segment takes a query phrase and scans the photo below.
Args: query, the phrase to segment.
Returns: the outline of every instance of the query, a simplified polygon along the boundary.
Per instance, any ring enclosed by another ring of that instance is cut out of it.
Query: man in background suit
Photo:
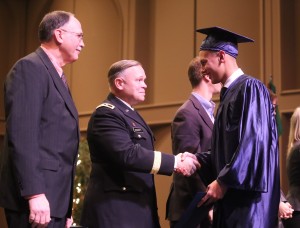
[[[150,128],[139,114],[134,110],[133,106],[144,101],[147,86],[145,82],[146,76],[143,68],[140,63],[134,60],[121,60],[111,65],[108,74],[108,80],[111,92],[103,103],[98,106],[92,115],[88,125],[87,136],[92,164],[92,168],[88,187],[85,196],[81,220],[81,224],[90,228],[128,228],[160,228],[157,210],[156,194],[153,174],[170,175],[175,171],[188,175],[192,174],[199,166],[193,154],[185,153],[189,157],[182,163],[180,154],[176,156],[160,152],[154,150],[154,137]]]
[[[40,24],[38,33],[41,45],[36,51],[17,61],[8,74],[4,89],[5,99],[6,127],[5,150],[1,153],[0,194],[0,206],[4,207],[8,226],[12,228],[35,227],[70,227],[72,221],[71,217],[73,185],[79,141],[78,113],[74,104],[64,76],[62,67],[77,60],[80,52],[84,46],[82,29],[80,23],[73,14],[63,11],[54,11],[45,15]]]
[[[173,154],[176,155],[182,151],[188,151],[194,153],[210,150],[211,140],[214,118],[214,111],[215,105],[212,99],[213,93],[219,93],[221,88],[221,84],[213,84],[208,76],[201,74],[201,65],[199,57],[195,57],[190,63],[188,69],[188,75],[192,88],[192,93],[189,98],[177,111],[172,124],[172,144]],[[198,191],[206,191],[206,187],[199,175],[196,173],[189,177],[185,177],[175,173],[173,176],[173,181],[168,199],[167,206],[166,216],[170,223],[170,227],[174,227]],[[210,223],[208,216],[207,216],[200,225],[202,227],[209,227]]]

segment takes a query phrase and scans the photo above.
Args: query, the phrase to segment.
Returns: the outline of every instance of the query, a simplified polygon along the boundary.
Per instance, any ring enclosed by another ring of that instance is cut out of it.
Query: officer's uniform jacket
[[[159,227],[157,211],[156,196],[154,182],[153,173],[171,175],[174,169],[174,156],[154,151],[154,139],[152,131],[139,114],[113,95],[111,93],[104,102],[98,106],[92,115],[88,125],[87,136],[90,152],[92,164],[92,169],[88,187],[84,202],[84,206],[82,214],[81,224],[90,227],[100,227],[104,228],[123,227],[138,228],[142,227],[147,228]]]

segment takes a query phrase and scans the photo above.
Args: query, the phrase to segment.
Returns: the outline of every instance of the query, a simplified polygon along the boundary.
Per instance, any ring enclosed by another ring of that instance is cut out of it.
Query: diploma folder
[[[206,194],[206,192],[198,192],[194,197],[192,201],[189,205],[185,212],[183,214],[178,222],[175,226],[175,228],[194,228],[198,226],[201,222],[207,215],[209,211],[212,207],[212,204],[208,205],[204,205],[204,204],[199,207],[197,207],[198,204],[201,200]]]

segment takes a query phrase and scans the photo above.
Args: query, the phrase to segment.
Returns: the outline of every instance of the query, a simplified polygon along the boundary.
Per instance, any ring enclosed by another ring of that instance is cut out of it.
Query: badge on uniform
[[[100,105],[96,107],[96,109],[100,107],[106,107],[112,109],[116,108],[115,107],[115,106],[109,103],[104,103],[100,104]]]
[[[132,130],[133,128],[133,132],[142,133],[144,131],[140,128],[133,127]]]

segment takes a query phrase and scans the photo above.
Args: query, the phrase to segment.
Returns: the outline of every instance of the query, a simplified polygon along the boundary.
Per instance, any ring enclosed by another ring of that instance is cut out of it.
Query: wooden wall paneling
[[[5,217],[4,210],[3,208],[0,208],[0,227],[3,228],[7,228],[7,225]]]
[[[0,29],[4,32],[0,39],[0,48],[1,52],[0,59],[1,64],[0,73],[0,82],[3,87],[3,85],[7,74],[10,69],[16,60],[21,56],[25,54],[25,43],[26,39],[24,38],[26,29],[25,23],[26,19],[26,11],[23,9],[26,5],[26,1],[4,0],[0,2]],[[4,100],[3,88],[0,92],[0,135],[4,134],[5,127]]]
[[[81,22],[83,27],[85,48],[84,48],[78,61],[73,64],[71,70],[72,79],[71,82],[73,97],[79,112],[80,120],[80,129],[85,130],[87,126],[87,122],[91,113],[94,111],[95,107],[103,101],[109,92],[107,78],[107,73],[111,64],[123,58],[127,58],[124,54],[124,46],[128,45],[122,41],[124,39],[128,40],[128,25],[130,16],[128,14],[128,1],[113,1],[109,0],[95,1],[79,1],[75,1],[75,13]]]
[[[280,1],[280,11],[281,19],[280,17],[281,38],[281,42],[282,60],[281,58],[282,66],[282,72],[281,76],[282,84],[282,91],[294,90],[298,90],[300,94],[300,67],[298,55],[300,48],[299,40],[300,38],[300,18],[299,14],[300,4],[298,0],[291,0],[289,1]]]
[[[291,1],[275,0],[277,1],[268,0],[269,7],[265,8],[271,12],[271,33],[269,37],[272,42],[272,73],[274,82],[277,88],[278,103],[283,125],[283,131],[282,135],[279,139],[280,170],[281,172],[281,186],[285,193],[287,193],[288,187],[288,183],[286,173],[286,154],[288,139],[290,118],[295,108],[299,106],[300,92],[298,76],[299,70],[299,64],[297,64],[297,58],[296,54],[299,47],[296,41],[292,36],[299,37],[299,30],[296,26],[297,22],[299,26],[300,17],[297,13],[300,9],[299,1]]]
[[[72,7],[69,6],[72,2],[71,0],[67,0],[62,2],[59,4],[57,4],[58,0],[54,1],[50,0],[30,0],[23,11],[26,12],[26,18],[25,23],[26,23],[24,40],[26,41],[25,50],[27,55],[28,54],[34,51],[35,51],[40,44],[38,37],[38,27],[40,22],[46,13],[47,13],[54,10],[63,10],[72,11]]]
[[[0,48],[2,51],[2,53],[7,53],[4,55],[0,55],[1,68],[0,69],[0,81],[1,85],[3,85],[8,71],[10,66],[9,56],[11,52],[12,44],[11,42],[10,44],[10,38],[14,32],[12,26],[10,25],[15,23],[16,18],[14,18],[13,13],[12,13],[8,3],[4,1],[0,1],[0,27],[1,31],[5,31],[7,35],[3,36],[0,37]],[[3,90],[0,90],[0,135],[3,135],[5,130],[5,122],[4,105],[3,98],[4,100],[4,95]],[[7,18],[12,18],[8,21]]]
[[[263,81],[263,75],[261,75],[260,68],[262,63],[260,49],[262,48],[261,33],[260,27],[262,18],[260,13],[261,7],[260,0],[249,1],[229,0],[231,1],[214,0],[216,1],[197,0],[197,28],[200,28],[216,26],[223,27],[251,38],[256,41],[253,43],[245,43],[239,45],[239,54],[237,60],[239,65],[245,73],[257,78]],[[206,36],[198,33],[197,38],[197,47],[199,48],[202,41]]]
[[[153,38],[153,58],[152,65],[153,69],[148,77],[153,77],[153,103],[157,104],[182,101],[187,98],[191,90],[187,75],[187,65],[194,56],[194,0],[189,0],[185,1],[179,0],[154,0],[153,19],[154,33],[152,34]]]
[[[146,94],[146,98],[143,104],[150,104],[154,102],[154,85],[155,77],[153,74],[153,54],[154,56],[153,48],[155,45],[153,37],[155,33],[154,20],[155,1],[143,0],[136,1],[135,14],[135,20],[134,24],[135,29],[134,36],[134,49],[133,55],[135,59],[142,63],[144,69],[147,77],[146,81],[147,87]]]
[[[165,220],[166,210],[165,212],[166,206],[167,198],[169,194],[170,187],[172,180],[172,176],[155,175],[155,181],[157,200],[159,219],[160,217],[160,224],[162,228],[168,228],[169,226],[169,221]],[[171,133],[171,125],[169,124],[158,124],[160,125],[155,125],[151,126],[151,128],[156,138],[155,145],[155,149],[166,153],[172,154],[172,148],[170,143]]]

